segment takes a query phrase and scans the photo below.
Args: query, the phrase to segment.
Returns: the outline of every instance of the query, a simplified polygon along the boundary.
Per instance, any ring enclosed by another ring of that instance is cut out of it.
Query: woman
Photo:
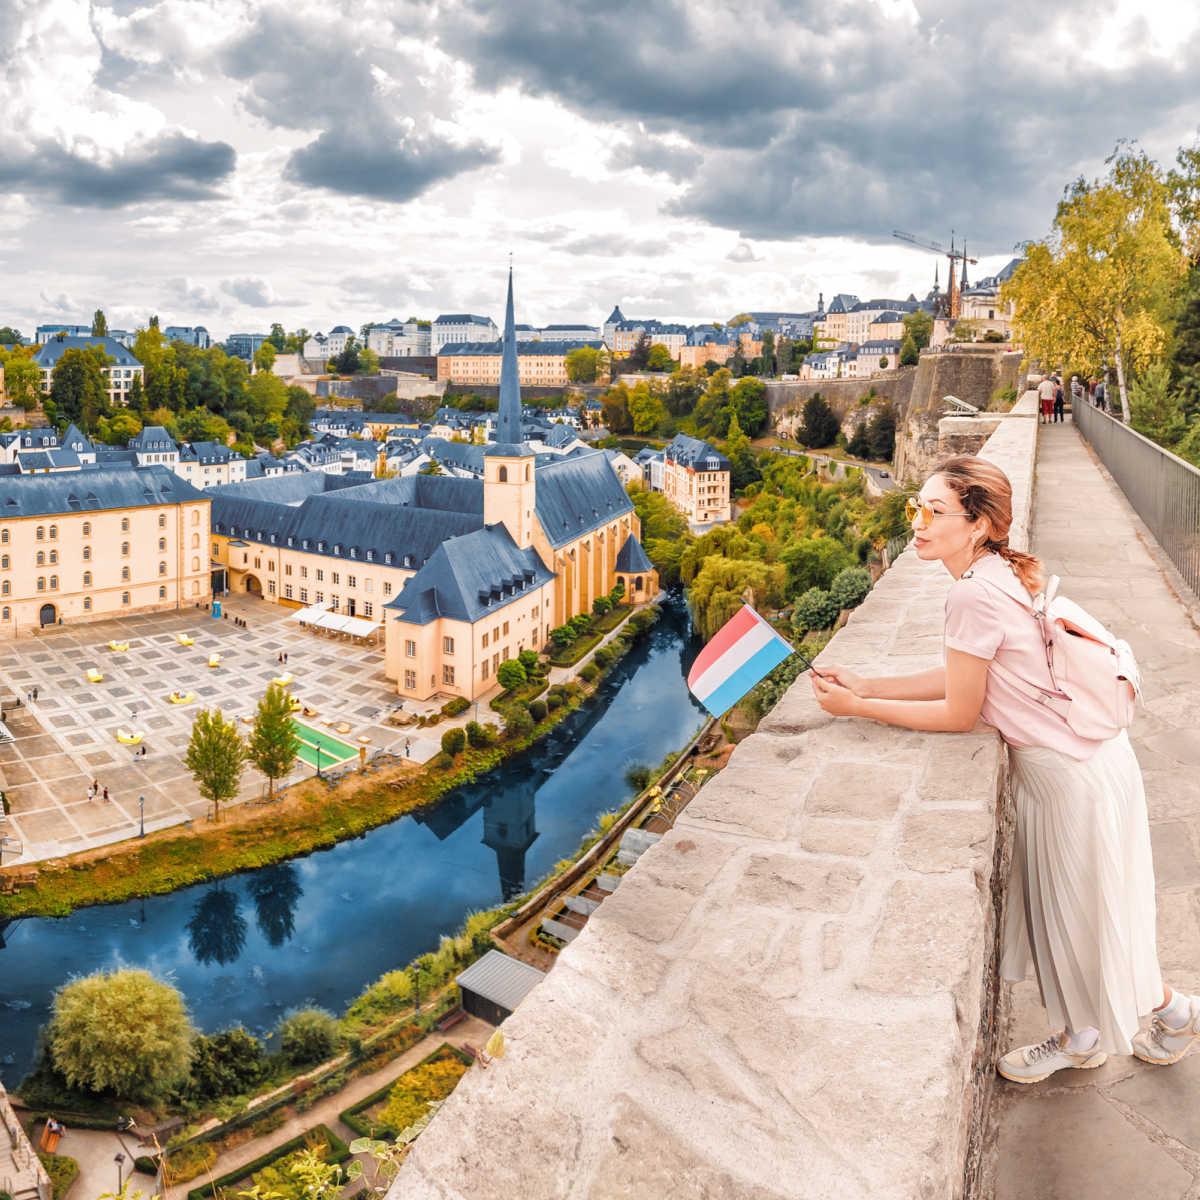
[[[996,1066],[1004,1077],[1019,1083],[1035,1083],[1064,1068],[1098,1068],[1110,1053],[1133,1054],[1161,1066],[1178,1061],[1200,1034],[1200,998],[1178,994],[1162,984],[1155,948],[1155,885],[1141,772],[1125,731],[1105,742],[1079,738],[1064,720],[988,669],[993,660],[1036,687],[1052,687],[1037,619],[1020,605],[1041,589],[1041,563],[1007,546],[1012,516],[1010,482],[997,466],[979,457],[957,456],[940,465],[908,507],[919,559],[942,562],[954,579],[946,601],[945,667],[907,676],[866,678],[844,668],[823,666],[811,682],[821,708],[836,715],[865,717],[915,730],[969,731],[980,717],[999,731],[1009,747],[1010,781],[1016,816],[1016,835],[1003,934],[1002,977],[1020,983],[1032,961],[1053,1033],[1045,1042],[1013,1049]],[[1151,1029],[1138,1033],[1139,1015],[1153,1011]]]

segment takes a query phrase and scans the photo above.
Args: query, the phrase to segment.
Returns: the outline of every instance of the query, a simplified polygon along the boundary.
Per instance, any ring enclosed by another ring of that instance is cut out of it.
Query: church
[[[653,598],[658,592],[658,576],[639,542],[640,523],[627,493],[602,450],[581,451],[561,457],[537,455],[521,436],[521,410],[512,278],[510,270],[502,350],[502,366],[496,440],[485,448],[483,481],[454,481],[482,489],[482,513],[478,527],[443,540],[384,608],[386,672],[402,696],[425,701],[438,693],[475,699],[492,689],[499,664],[526,649],[541,650],[553,628],[591,609],[594,601],[623,582],[626,602],[634,604]]]

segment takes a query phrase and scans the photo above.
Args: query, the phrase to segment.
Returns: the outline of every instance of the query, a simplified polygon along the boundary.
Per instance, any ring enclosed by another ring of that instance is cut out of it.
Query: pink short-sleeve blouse
[[[945,606],[945,646],[990,661],[994,659],[1027,682],[1040,687],[1051,687],[1042,636],[1036,619],[1012,597],[1029,597],[1010,565],[999,554],[989,554],[976,561],[968,574],[952,583]],[[1063,719],[990,671],[980,717],[1013,746],[1051,748],[1081,761],[1089,758],[1103,742],[1078,737]]]

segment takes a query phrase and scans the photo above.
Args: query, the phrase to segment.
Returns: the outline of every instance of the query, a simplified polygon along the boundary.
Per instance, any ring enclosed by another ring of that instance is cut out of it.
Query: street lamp
[[[315,743],[316,757],[316,774],[319,779],[321,776],[320,757],[321,751],[321,747],[319,742]]]
[[[119,1151],[114,1157],[114,1161],[117,1165],[118,1181],[117,1192],[120,1193],[123,1185],[122,1174],[122,1166],[125,1160],[125,1155]]]
[[[138,800],[139,808],[139,838],[144,838],[145,834],[144,829],[144,796],[139,796]]]

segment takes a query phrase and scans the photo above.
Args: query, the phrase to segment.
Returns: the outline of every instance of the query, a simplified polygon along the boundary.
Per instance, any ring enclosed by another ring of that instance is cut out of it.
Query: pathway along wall
[[[647,1197],[944,1199],[973,1194],[979,1124],[992,1078],[997,923],[1009,850],[1001,802],[1004,759],[999,738],[984,726],[963,735],[928,735],[824,715],[803,676],[695,799],[670,833],[644,856],[504,1027],[508,1056],[467,1076],[417,1143],[391,1191],[392,1200]],[[907,552],[885,576],[820,658],[879,673],[902,673],[939,664],[947,573]],[[1027,546],[1037,423],[1031,418],[1005,420],[983,449],[1009,473],[1017,493],[1013,545]]]

